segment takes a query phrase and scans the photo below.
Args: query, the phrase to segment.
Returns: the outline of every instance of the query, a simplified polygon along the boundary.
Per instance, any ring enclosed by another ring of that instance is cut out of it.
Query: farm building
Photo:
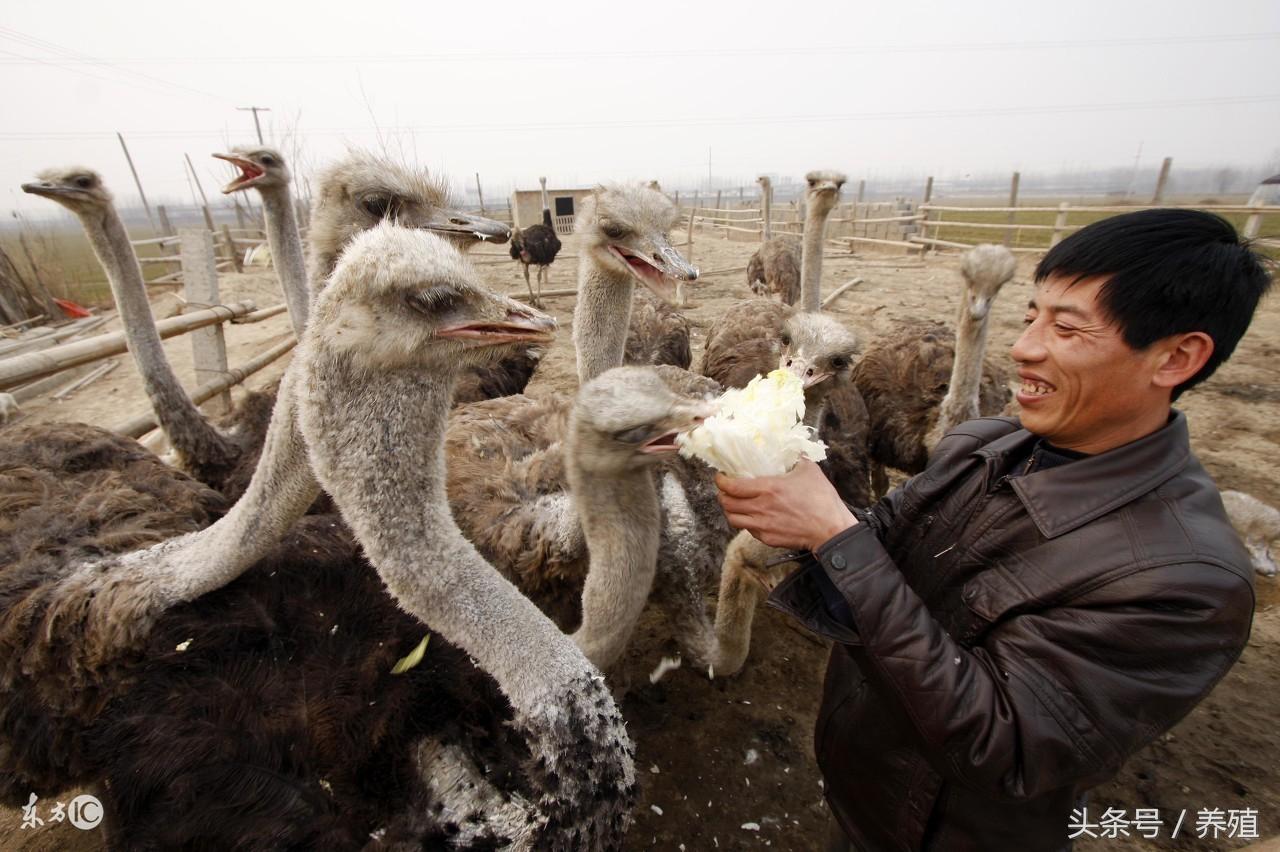
[[[548,188],[547,194],[557,233],[563,235],[572,233],[574,220],[582,201],[592,193],[592,188],[554,189]],[[517,190],[511,194],[511,203],[515,227],[523,228],[541,222],[542,212],[541,189]]]

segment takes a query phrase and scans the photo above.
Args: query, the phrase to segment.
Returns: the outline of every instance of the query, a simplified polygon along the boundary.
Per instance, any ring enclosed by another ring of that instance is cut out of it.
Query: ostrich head
[[[839,201],[841,188],[847,179],[844,174],[836,171],[817,170],[807,173],[806,202],[810,210],[824,216],[828,215]]]
[[[479,239],[503,243],[511,236],[509,227],[493,220],[450,209],[448,190],[443,181],[385,158],[365,152],[353,152],[326,169],[320,176],[309,236],[313,282],[327,278],[342,248],[358,233],[369,230],[383,220],[390,220],[402,227],[432,231],[449,240],[462,250],[468,249]]]
[[[780,368],[790,371],[803,381],[807,406],[819,403],[835,388],[851,385],[853,369],[861,346],[856,335],[830,316],[808,312],[797,312],[786,320],[781,338],[783,349],[780,359]]]
[[[228,153],[213,153],[213,157],[227,161],[238,168],[241,174],[221,189],[224,194],[255,188],[260,190],[286,187],[290,184],[292,177],[282,155],[274,149],[266,147],[236,146]]]
[[[972,320],[979,321],[985,319],[992,303],[1002,286],[1012,278],[1016,271],[1016,261],[1012,253],[1005,247],[991,244],[981,244],[968,251],[962,259],[960,270],[966,284],[962,312],[966,311]]]
[[[572,416],[570,453],[579,469],[597,476],[616,476],[657,463],[667,454],[676,452],[675,435],[692,428],[714,412],[713,402],[674,393],[651,367],[618,367],[605,372],[585,384],[578,393]]]
[[[757,177],[756,181],[763,189],[767,189],[771,187],[771,178],[767,175],[761,175]]]
[[[675,280],[694,281],[699,273],[670,243],[668,234],[680,215],[675,206],[661,193],[643,186],[609,186],[599,188],[583,203],[574,230],[582,239],[582,250],[602,267],[634,278],[664,300],[670,301],[675,297]]]
[[[100,214],[111,206],[113,197],[96,171],[84,167],[69,167],[54,169],[47,169],[37,174],[38,181],[21,184],[24,192],[44,197],[54,201],[80,216]]]
[[[461,366],[492,363],[531,342],[546,343],[557,326],[553,317],[484,288],[472,266],[447,241],[433,234],[384,222],[355,237],[340,259],[322,299],[318,300],[307,331],[312,346],[323,345],[330,354],[355,361],[368,370],[393,370],[410,366],[452,374]],[[429,278],[421,270],[431,270]]]

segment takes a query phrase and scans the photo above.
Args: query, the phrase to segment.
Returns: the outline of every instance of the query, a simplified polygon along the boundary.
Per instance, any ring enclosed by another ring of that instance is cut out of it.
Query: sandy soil
[[[617,680],[630,730],[638,745],[637,767],[643,789],[627,844],[628,849],[819,849],[825,829],[826,813],[811,743],[826,647],[775,613],[766,611],[759,617],[750,660],[740,677],[712,682],[684,668],[651,685],[647,676],[668,649],[659,623],[647,613]],[[1185,807],[1192,821],[1199,808],[1256,809],[1260,837],[1280,835],[1280,745],[1274,731],[1274,697],[1280,693],[1280,594],[1274,581],[1258,577],[1258,609],[1252,638],[1241,661],[1207,700],[1170,733],[1132,759],[1116,780],[1093,792],[1093,807],[1157,807],[1172,822]],[[1194,447],[1221,487],[1244,490],[1279,505],[1280,371],[1272,360],[1280,350],[1280,301],[1265,304],[1232,361],[1181,403],[1190,420]],[[828,259],[824,274],[826,292],[857,276],[864,280],[829,309],[871,342],[900,320],[918,316],[950,322],[958,301],[956,255],[931,257],[924,263],[888,253]],[[749,296],[744,272],[713,273],[744,266],[755,245],[698,233],[693,257],[705,273],[686,312],[695,325],[695,368],[706,326],[730,303]],[[74,419],[111,423],[146,409],[128,360],[110,376],[63,404],[28,403],[25,417],[35,421]],[[0,813],[0,849],[97,849],[96,833],[58,826],[20,832],[17,812]],[[552,297],[546,305],[561,320],[563,332],[530,386],[530,393],[576,385],[570,328],[573,297]],[[1019,333],[1032,262],[1024,259],[1017,282],[1008,285],[994,309],[992,351],[1005,351]],[[227,340],[232,366],[289,333],[286,316],[259,325],[230,327]],[[1198,840],[1187,825],[1178,841],[1170,841],[1168,826],[1158,841],[1102,840],[1080,843],[1081,849],[1222,849],[1245,845],[1242,840]],[[223,299],[256,298],[261,307],[281,301],[270,275],[224,276]],[[485,278],[496,287],[523,294],[525,281],[514,264],[495,257],[493,248],[472,254]],[[177,337],[167,347],[184,381],[190,381],[190,347]],[[552,287],[572,287],[577,262],[565,257],[552,268]],[[255,388],[277,377],[287,358],[250,381]],[[567,239],[564,253],[576,253],[575,240]]]

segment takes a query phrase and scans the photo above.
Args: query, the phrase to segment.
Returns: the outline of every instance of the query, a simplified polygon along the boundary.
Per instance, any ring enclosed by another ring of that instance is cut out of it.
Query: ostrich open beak
[[[469,235],[479,240],[491,240],[497,244],[505,243],[510,238],[511,230],[508,226],[500,222],[461,211],[447,209],[436,210],[423,228],[447,236]]]
[[[713,402],[700,401],[681,405],[674,409],[661,425],[670,429],[639,446],[640,452],[647,454],[660,454],[678,451],[677,436],[694,428],[716,413],[717,407]]]
[[[221,189],[223,194],[228,194],[250,188],[259,180],[265,176],[266,172],[263,168],[249,159],[233,153],[212,153],[213,157],[229,162],[241,170],[241,174]]]
[[[665,236],[651,237],[642,249],[631,246],[612,243],[607,246],[608,251],[624,264],[636,279],[660,298],[668,302],[674,302],[676,298],[676,281],[696,281],[700,271],[685,259],[669,242]]]

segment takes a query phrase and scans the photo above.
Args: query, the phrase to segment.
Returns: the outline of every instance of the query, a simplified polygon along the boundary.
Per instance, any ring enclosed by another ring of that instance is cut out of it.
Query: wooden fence
[[[218,250],[241,242],[224,234],[222,243],[216,234],[205,229],[183,229],[171,239],[180,252],[171,260],[180,264],[187,302],[209,306],[155,323],[162,340],[183,334],[191,337],[198,386],[190,393],[193,400],[214,415],[229,409],[229,389],[279,359],[297,344],[291,329],[284,340],[276,343],[236,368],[228,368],[223,329],[224,323],[257,323],[286,312],[284,302],[260,310],[250,300],[221,304],[218,293],[217,272],[229,265],[229,260],[218,261]],[[106,321],[103,316],[49,326],[8,330],[9,337],[0,340],[0,391],[10,392],[20,402],[51,392],[65,396],[86,386],[110,370],[109,359],[127,352],[126,335],[121,331],[83,337]],[[138,439],[157,427],[153,411],[146,411],[118,425],[115,430]]]

